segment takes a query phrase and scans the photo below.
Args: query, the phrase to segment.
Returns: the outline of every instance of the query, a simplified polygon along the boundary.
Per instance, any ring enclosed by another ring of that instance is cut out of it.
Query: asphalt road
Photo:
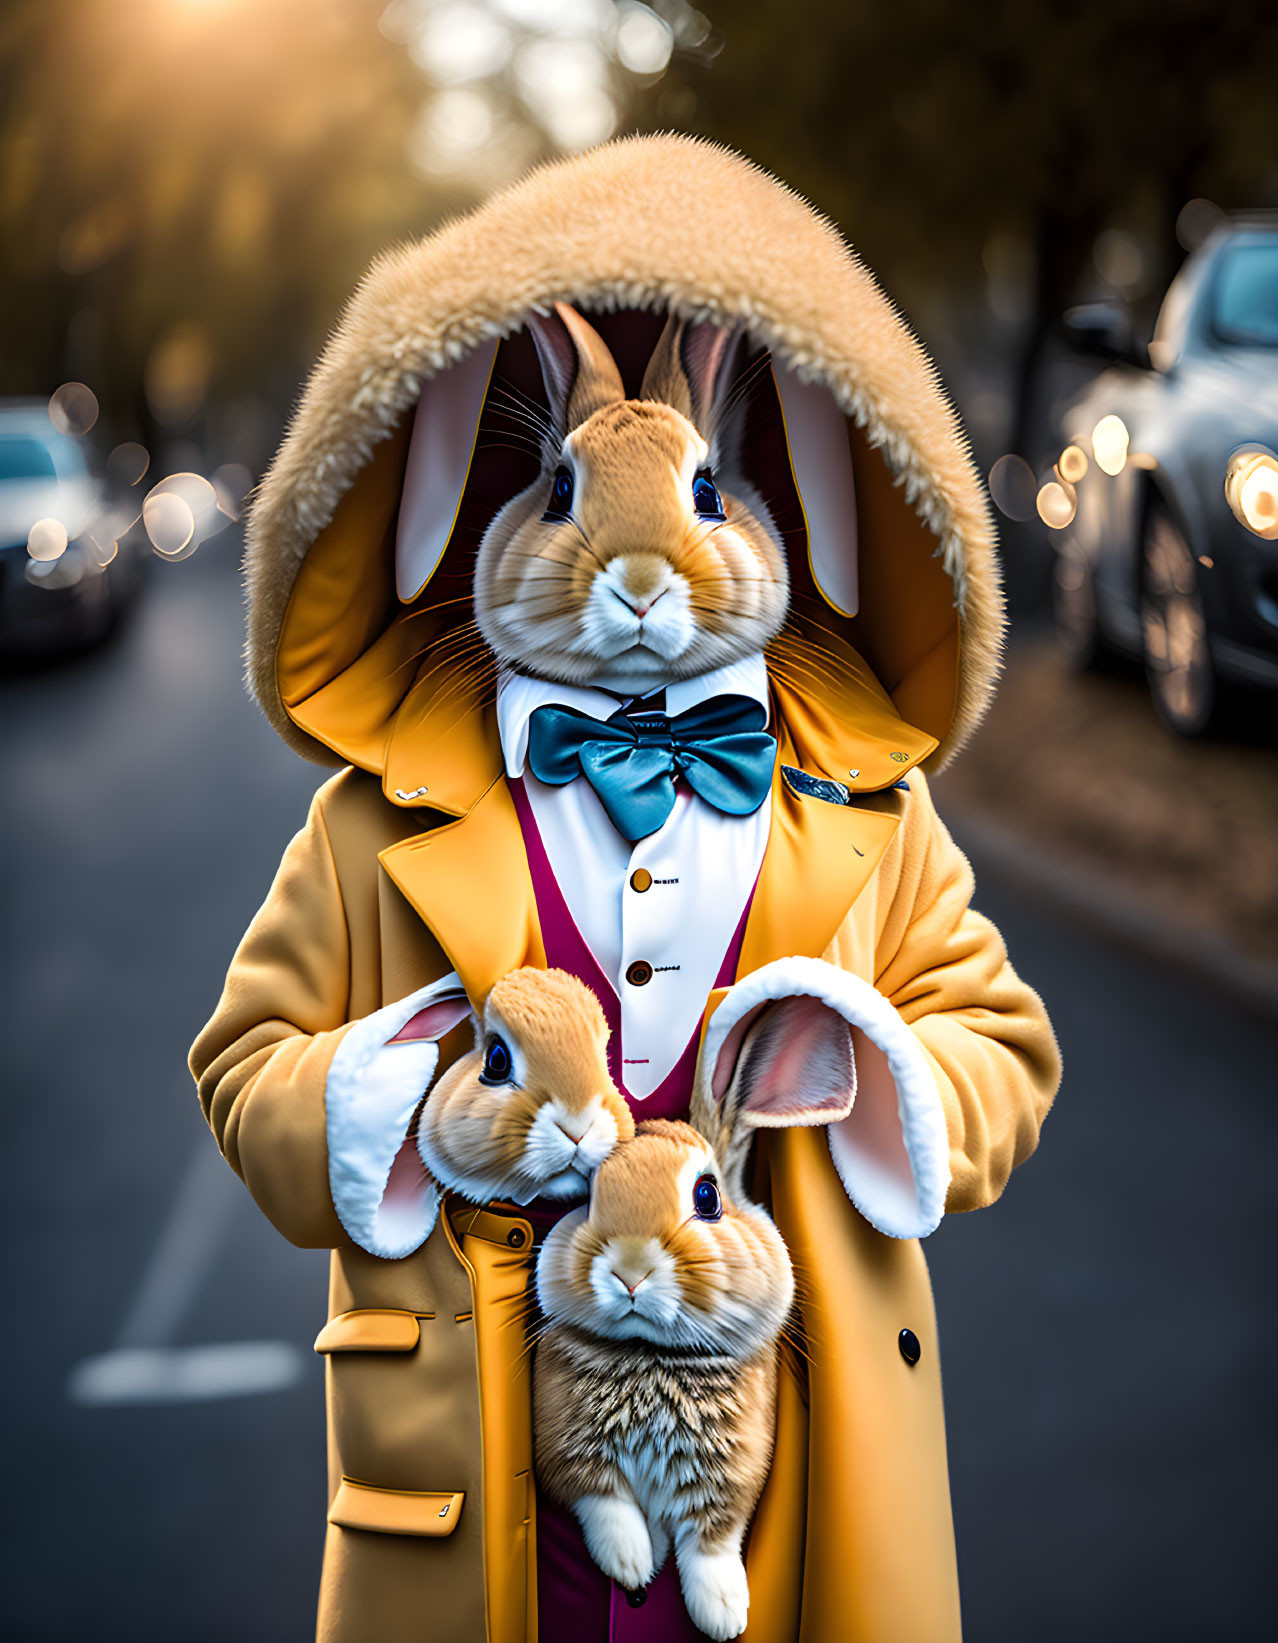
[[[284,750],[240,690],[235,542],[216,540],[183,565],[157,565],[138,621],[110,648],[70,665],[0,681],[8,1188],[1,1211],[6,1353],[4,1637],[171,1643],[303,1643],[311,1634],[324,1505],[322,1373],[309,1345],[324,1315],[325,1256],[285,1246],[217,1158],[184,1068],[185,1049],[214,1004],[226,963],[321,775]],[[930,1243],[943,1339],[954,1495],[969,1642],[1238,1643],[1272,1635],[1273,1427],[1272,1219],[1275,1208],[1275,1031],[1217,996],[1047,915],[985,873],[977,902],[1001,924],[1020,969],[1049,999],[1065,1052],[1068,1077],[1040,1149],[993,1210],[946,1224]]]

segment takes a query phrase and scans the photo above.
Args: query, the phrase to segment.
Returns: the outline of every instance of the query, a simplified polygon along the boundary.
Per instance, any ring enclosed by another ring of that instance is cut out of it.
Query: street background
[[[1069,301],[1117,292],[1147,319],[1185,248],[1185,208],[1274,206],[1278,182],[1268,7],[1128,4],[1070,12],[1044,5],[811,4],[658,5],[205,0],[14,0],[0,31],[0,396],[45,402],[70,383],[92,391],[54,405],[112,491],[114,528],[145,570],[139,595],[104,643],[73,653],[9,654],[0,664],[3,999],[10,1191],[0,1212],[10,1467],[0,1628],[12,1639],[299,1643],[311,1635],[324,1517],[323,1375],[310,1345],[325,1315],[326,1256],[287,1247],[217,1156],[185,1069],[186,1050],[214,1004],[228,960],[323,772],[288,753],[246,697],[240,679],[239,514],[338,306],[376,250],[432,224],[537,159],[630,128],[685,128],[728,140],[787,178],[840,223],[937,356],[987,469],[1008,453],[1037,465],[1063,385],[1080,378],[1056,324]],[[1139,668],[1076,676],[1045,623],[1049,533],[1038,519],[1000,521],[1015,621],[1008,673],[995,713],[936,791],[1021,972],[1046,997],[1065,1053],[1066,1079],[1037,1153],[991,1210],[946,1223],[928,1244],[940,1319],[960,1570],[971,1642],[1246,1643],[1272,1634],[1275,1066],[1278,1062],[1278,778],[1271,697],[1208,743],[1179,742],[1156,721]],[[198,528],[179,546],[138,520],[144,492],[180,475]],[[601,7],[618,17],[600,70],[580,44]],[[549,49],[506,63],[493,21]]]

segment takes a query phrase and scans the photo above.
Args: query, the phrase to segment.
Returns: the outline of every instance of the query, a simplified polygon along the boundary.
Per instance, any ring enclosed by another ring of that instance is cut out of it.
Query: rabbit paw
[[[735,1638],[745,1631],[749,1599],[746,1571],[740,1556],[735,1550],[705,1551],[689,1547],[679,1549],[678,1563],[684,1600],[690,1617],[698,1628],[710,1638],[724,1640]]]
[[[621,1498],[595,1495],[582,1497],[575,1502],[574,1509],[581,1524],[587,1548],[598,1567],[613,1580],[629,1590],[636,1590],[648,1584],[654,1573],[653,1548],[645,1517],[636,1504]]]

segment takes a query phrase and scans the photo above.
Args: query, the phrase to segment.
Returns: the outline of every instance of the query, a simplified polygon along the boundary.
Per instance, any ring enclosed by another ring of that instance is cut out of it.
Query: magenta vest
[[[536,1520],[539,1639],[549,1643],[698,1643],[704,1636],[689,1619],[682,1599],[673,1552],[636,1607],[591,1561],[575,1518],[542,1493],[538,1495]],[[568,971],[590,987],[602,1007],[611,1032],[608,1048],[609,1072],[638,1120],[687,1118],[700,1038],[699,1025],[669,1074],[649,1097],[637,1101],[627,1090],[624,1079],[619,999],[613,983],[604,975],[576,925],[552,871],[521,779],[508,782],[521,827],[548,966]],[[750,904],[748,900],[718,971],[715,987],[729,986],[735,977]],[[542,1219],[533,1205],[529,1207],[536,1222]]]

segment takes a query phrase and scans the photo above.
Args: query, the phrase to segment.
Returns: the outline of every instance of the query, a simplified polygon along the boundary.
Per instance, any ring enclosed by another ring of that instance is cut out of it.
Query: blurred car
[[[81,443],[53,428],[46,402],[0,401],[0,656],[57,653],[92,644],[104,637],[130,608],[141,585],[145,559],[133,548],[116,549],[114,535],[102,525],[112,520],[103,486],[91,476]],[[64,530],[67,545],[53,557],[40,561],[29,556],[28,541],[33,526],[44,520],[43,536],[56,550]]]
[[[1138,349],[1123,311],[1108,304],[1092,304],[1066,314],[1065,329],[1075,349],[1110,362],[1064,411],[1053,498],[1064,528],[1055,532],[1054,605],[1058,635],[1078,665],[1092,665],[1108,650],[1142,657],[1155,704],[1165,721],[1186,736],[1206,732],[1232,683],[1278,689],[1278,215],[1226,222],[1186,260],[1167,291],[1149,350]]]

